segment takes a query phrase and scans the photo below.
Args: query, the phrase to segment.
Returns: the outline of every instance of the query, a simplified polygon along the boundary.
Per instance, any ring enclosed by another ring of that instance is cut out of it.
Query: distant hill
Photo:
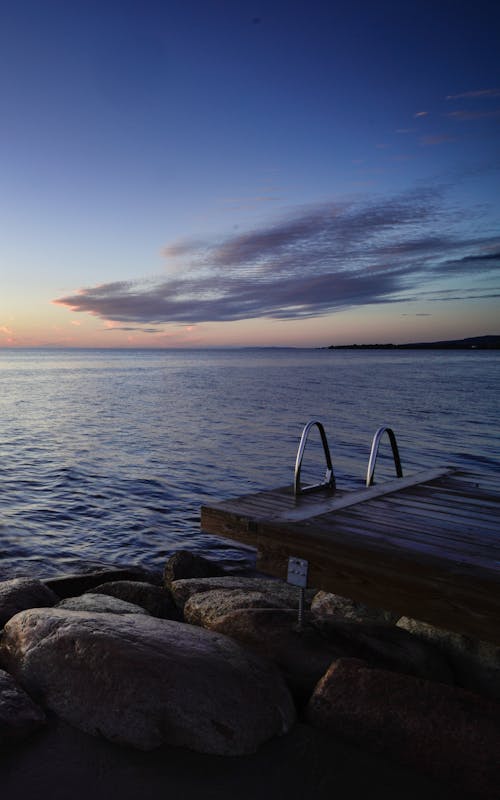
[[[429,349],[446,349],[461,350],[470,349],[493,350],[500,349],[500,335],[490,335],[454,340],[418,343],[396,344],[373,344],[331,345],[325,349]]]

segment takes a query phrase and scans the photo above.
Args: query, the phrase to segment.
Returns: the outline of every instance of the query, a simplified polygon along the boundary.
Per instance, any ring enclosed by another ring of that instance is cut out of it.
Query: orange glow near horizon
[[[402,309],[394,304],[380,305],[340,312],[326,316],[296,320],[251,319],[232,322],[209,322],[192,325],[157,325],[155,332],[143,332],[143,326],[109,320],[104,321],[88,314],[78,314],[78,319],[62,307],[37,308],[30,314],[10,314],[8,324],[0,324],[0,348],[45,347],[124,348],[182,348],[276,346],[311,347],[371,343],[401,343],[465,338],[471,336],[498,334],[498,318],[496,305],[493,300],[489,303],[468,304],[465,308],[452,303],[440,309],[439,314],[415,314],[410,305]]]

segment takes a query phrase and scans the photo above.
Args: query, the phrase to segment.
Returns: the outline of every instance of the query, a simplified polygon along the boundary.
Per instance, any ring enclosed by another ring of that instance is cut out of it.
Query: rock
[[[31,699],[22,688],[18,686],[13,677],[4,671],[0,669],[0,744],[4,744],[24,738],[32,732],[45,724],[46,719],[45,714]]]
[[[311,624],[305,624],[300,631],[297,627],[297,614],[295,610],[272,608],[248,608],[233,611],[214,619],[210,625],[211,629],[229,636],[259,654],[275,662],[283,674],[297,702],[301,705],[308,700],[316,684],[334,659],[346,654],[345,650],[327,641]]]
[[[139,581],[116,581],[105,583],[92,588],[92,593],[107,595],[144,608],[152,616],[164,619],[178,619],[179,615],[177,607],[169,591],[162,587]]]
[[[341,596],[324,591],[319,591],[314,597],[311,606],[311,612],[315,618],[315,622],[319,627],[328,625],[329,621],[343,619],[347,621],[381,624],[395,624],[400,616],[391,611],[370,607]]]
[[[172,595],[178,607],[182,609],[189,598],[194,594],[216,590],[247,592],[258,592],[268,597],[272,607],[278,607],[298,608],[299,596],[299,590],[295,587],[281,581],[272,579],[235,576],[224,576],[199,579],[180,579],[173,582],[171,586]],[[312,598],[315,594],[314,590],[307,590],[305,608],[310,606]]]
[[[184,606],[184,618],[186,622],[208,628],[212,628],[217,619],[233,611],[250,608],[290,608],[290,599],[285,596],[280,597],[276,595],[260,591],[249,591],[238,589],[215,589],[210,591],[195,593],[187,601]],[[296,620],[297,614],[295,610],[294,615]]]
[[[93,572],[71,575],[65,575],[49,579],[43,582],[55,592],[59,598],[65,598],[73,596],[78,596],[106,582],[127,580],[128,581],[142,581],[159,585],[161,578],[151,571],[138,567],[133,568],[111,569],[101,569]]]
[[[227,635],[258,653],[274,661],[283,673],[298,703],[308,700],[316,684],[334,660],[343,657],[363,658],[373,666],[403,672],[437,681],[453,682],[453,677],[445,659],[435,649],[400,629],[385,625],[368,625],[338,621],[335,626],[330,625],[327,636],[310,623],[310,615],[306,615],[303,627],[298,629],[296,611],[267,608],[242,608],[217,617],[205,617],[204,624],[211,629]],[[191,603],[196,602],[196,594],[188,602],[185,607],[189,612]]]
[[[484,798],[494,797],[500,783],[500,704],[463,690],[388,671],[368,668],[363,662],[355,659],[341,659],[332,665],[317,687],[307,709],[307,719],[310,724],[400,762],[417,770],[454,785],[461,791],[467,791]]]
[[[20,611],[31,608],[52,606],[59,601],[59,597],[44,584],[40,580],[20,577],[5,581],[0,582],[0,628],[13,616]]]
[[[168,559],[164,569],[164,584],[167,588],[171,587],[172,582],[181,579],[216,577],[226,574],[224,571],[217,563],[186,550],[180,550]]]
[[[78,597],[65,598],[57,604],[56,608],[64,608],[68,610],[81,611],[86,611],[100,613],[131,614],[135,614],[150,615],[148,611],[142,607],[108,595],[92,593],[87,593]]]
[[[448,661],[432,644],[424,642],[408,632],[397,627],[384,624],[365,624],[340,621],[330,622],[327,629],[322,630],[323,635],[330,641],[341,647],[352,656],[366,660],[373,666],[443,683],[454,684],[454,677]]]
[[[251,753],[272,736],[285,733],[293,723],[295,714],[292,699],[279,673],[272,664],[248,652],[226,637],[181,623],[136,615],[95,614],[58,609],[29,610],[19,614],[6,625],[1,647],[4,663],[26,690],[66,721],[87,732],[144,750],[152,749],[164,743],[187,747],[201,752],[227,755]]]
[[[406,617],[401,617],[397,623],[398,627],[410,632],[423,641],[431,643],[447,658],[453,672],[456,684],[462,687],[500,701],[500,647],[492,643],[478,640],[456,633],[437,628],[427,623]]]

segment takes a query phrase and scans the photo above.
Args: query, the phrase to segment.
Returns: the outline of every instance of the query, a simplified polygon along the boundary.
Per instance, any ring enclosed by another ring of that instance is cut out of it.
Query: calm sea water
[[[483,351],[347,351],[270,349],[235,351],[150,351],[0,350],[0,578],[29,574],[41,577],[86,570],[95,565],[137,565],[160,570],[169,554],[181,547],[236,565],[249,560],[249,551],[200,532],[199,509],[204,502],[292,483],[296,451],[302,428],[311,416],[321,419],[328,435],[338,486],[362,487],[372,436],[379,425],[390,424],[396,431],[405,474],[427,467],[455,465],[483,472],[500,469],[499,427],[500,353]],[[305,479],[320,479],[323,471],[313,439],[305,457]],[[394,475],[388,444],[382,448],[377,468],[377,480]]]

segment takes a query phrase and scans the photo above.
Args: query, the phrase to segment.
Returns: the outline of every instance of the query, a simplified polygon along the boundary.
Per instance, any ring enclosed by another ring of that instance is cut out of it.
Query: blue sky
[[[0,346],[125,346],[322,345],[369,341],[408,342],[498,333],[500,282],[500,58],[497,51],[500,13],[492,2],[301,2],[205,0],[201,2],[20,1],[3,7],[0,32],[1,162],[0,203]]]

